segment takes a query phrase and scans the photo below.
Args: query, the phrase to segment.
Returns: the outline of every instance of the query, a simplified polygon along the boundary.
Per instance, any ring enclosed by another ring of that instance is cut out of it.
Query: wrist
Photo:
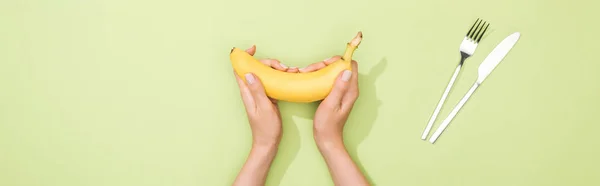
[[[324,152],[338,150],[345,150],[345,145],[344,147],[343,139],[341,135],[329,134],[318,134],[314,136],[315,141],[318,148],[321,152]]]
[[[277,149],[279,144],[279,141],[275,140],[254,140],[252,143],[252,149],[262,150],[266,150]]]
[[[274,158],[278,150],[278,144],[274,144],[253,144],[251,148],[250,155],[252,157],[262,157],[258,159],[262,159],[267,158],[265,159],[269,161],[272,160]]]
[[[253,138],[252,142],[252,146],[254,147],[267,148],[275,148],[279,145],[281,138],[281,136],[276,136],[274,137],[257,137]]]

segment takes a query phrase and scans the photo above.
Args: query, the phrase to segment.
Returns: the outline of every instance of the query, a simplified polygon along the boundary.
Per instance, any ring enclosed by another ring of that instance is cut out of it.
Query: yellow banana
[[[302,73],[293,73],[280,71],[272,68],[262,63],[243,50],[235,47],[231,50],[230,59],[232,66],[239,77],[246,81],[245,74],[250,72],[256,75],[263,85],[267,96],[279,100],[291,102],[298,102],[302,103],[318,101],[324,99],[330,92],[337,78],[343,70],[352,70],[351,62],[353,54],[362,40],[362,32],[359,32],[353,40],[347,43],[345,52],[342,58],[317,71]]]

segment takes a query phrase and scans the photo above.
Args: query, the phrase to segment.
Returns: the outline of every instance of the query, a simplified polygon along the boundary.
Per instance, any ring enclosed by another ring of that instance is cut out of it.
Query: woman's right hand
[[[352,71],[348,70],[340,72],[329,95],[323,100],[321,102],[317,109],[314,117],[313,126],[314,137],[320,148],[324,148],[324,145],[328,145],[330,143],[341,143],[343,138],[343,129],[350,113],[359,95],[358,80],[358,67],[357,62],[353,60],[352,63]]]
[[[346,70],[339,74],[330,93],[320,104],[315,114],[313,122],[313,130],[314,136],[317,146],[323,157],[329,169],[333,182],[337,185],[352,185],[363,186],[370,185],[361,171],[351,158],[346,149],[343,140],[343,129],[350,113],[359,95],[358,80],[358,66],[356,61],[352,61],[352,71]],[[336,56],[332,59],[310,65],[306,68],[300,70],[300,72],[316,71],[327,66],[340,57]]]
[[[335,141],[338,142],[342,140],[342,136],[343,128],[352,109],[359,95],[358,80],[358,65],[356,61],[352,60],[352,71],[347,70],[340,72],[331,91],[326,98],[322,100],[315,114],[313,122],[314,137],[318,145],[322,145],[322,143]],[[319,62],[311,64],[306,67],[299,69],[299,73],[303,73],[317,71],[341,59],[341,56],[337,55]]]

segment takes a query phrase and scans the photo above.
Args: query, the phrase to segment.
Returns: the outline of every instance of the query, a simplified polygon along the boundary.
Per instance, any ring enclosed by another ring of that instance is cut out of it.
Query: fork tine
[[[479,43],[485,33],[488,28],[490,24],[488,23],[485,28],[481,34],[482,35],[479,35],[477,39],[477,43]]]
[[[468,32],[466,36],[470,38],[469,34],[470,36],[471,34],[471,32],[475,26],[476,25],[477,25],[480,19],[478,18],[474,24],[472,26]]]
[[[469,37],[472,41],[476,35],[476,32],[482,28],[480,26],[483,21],[482,19],[475,27],[475,28],[471,34],[470,35]]]
[[[485,26],[486,22],[482,22],[484,23],[480,26],[482,27],[478,27],[477,32],[473,35],[472,39],[477,43],[478,43],[477,41],[477,37],[478,37],[480,32],[482,31],[484,26]]]

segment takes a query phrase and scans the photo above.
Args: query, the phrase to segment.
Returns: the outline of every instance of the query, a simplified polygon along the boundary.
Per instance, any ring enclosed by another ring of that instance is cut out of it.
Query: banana
[[[234,47],[230,53],[230,60],[233,68],[240,78],[246,81],[244,74],[251,73],[256,75],[263,85],[267,96],[279,100],[290,102],[305,103],[318,101],[324,99],[332,89],[335,82],[342,71],[347,70],[352,70],[351,62],[353,53],[358,47],[362,39],[362,32],[358,32],[354,39],[347,43],[344,55],[340,60],[336,61],[321,69],[316,71],[304,73],[293,73],[280,71],[272,68],[262,63],[244,50]]]

